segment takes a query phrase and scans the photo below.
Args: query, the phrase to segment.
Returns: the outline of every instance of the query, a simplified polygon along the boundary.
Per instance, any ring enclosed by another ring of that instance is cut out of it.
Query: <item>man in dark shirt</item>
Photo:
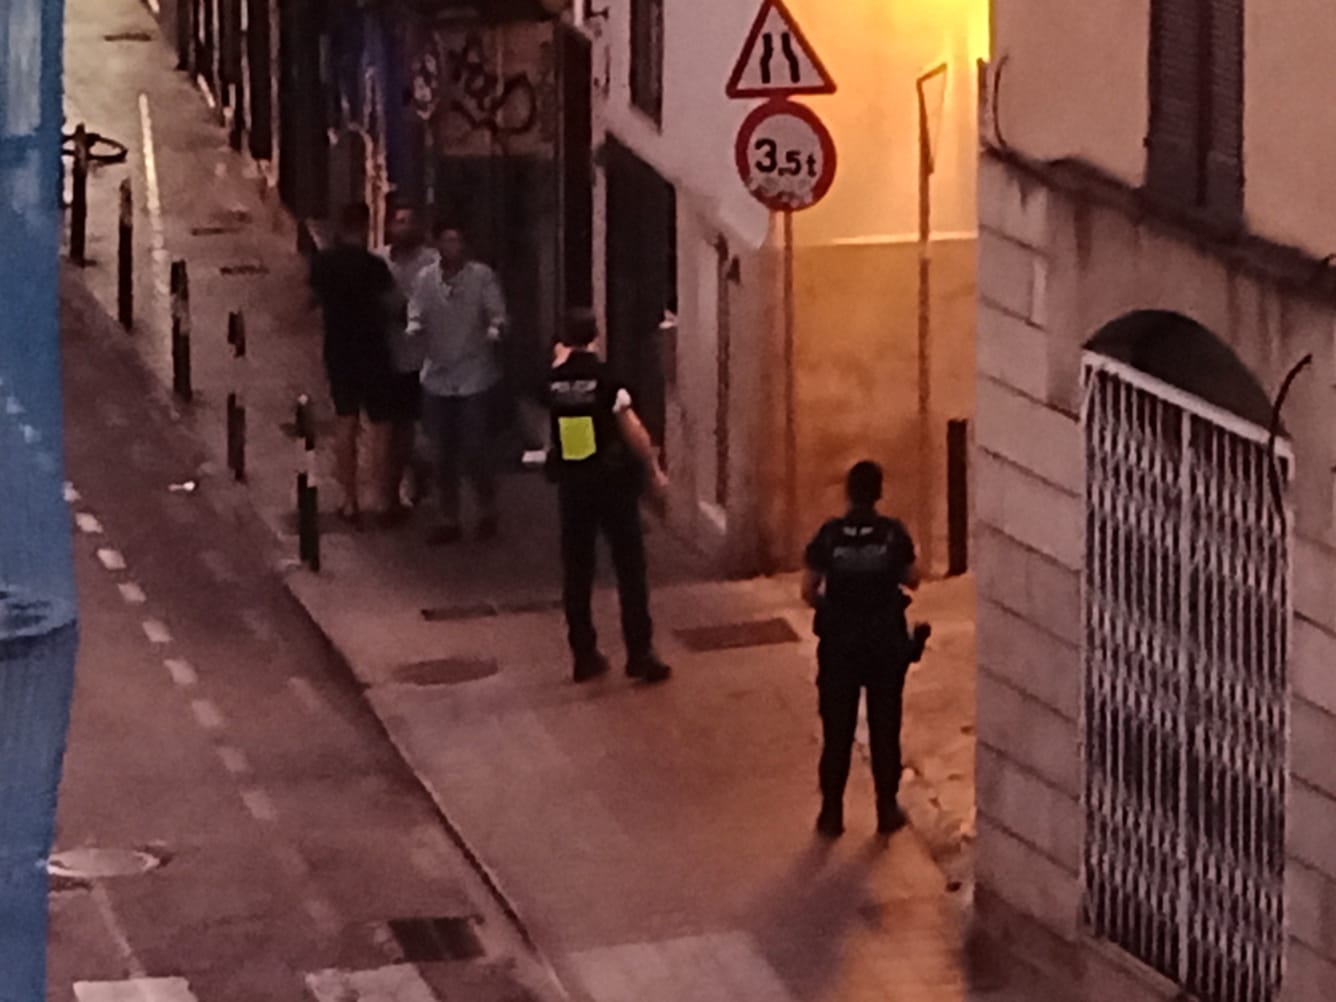
[[[866,460],[855,465],[847,475],[848,514],[825,523],[806,550],[803,599],[817,611],[819,708],[823,727],[823,747],[819,769],[822,806],[816,827],[827,838],[843,833],[843,797],[849,773],[861,692],[866,688],[869,740],[877,802],[878,831],[886,835],[904,825],[904,816],[896,801],[901,771],[900,734],[903,685],[909,664],[917,658],[905,619],[907,601],[900,587],[918,587],[914,545],[904,525],[877,512],[884,479],[880,466]]]
[[[559,487],[564,602],[576,682],[585,682],[606,672],[609,665],[599,649],[591,609],[597,535],[601,532],[609,542],[618,583],[623,633],[627,651],[626,675],[649,683],[667,680],[671,670],[654,654],[640,503],[646,480],[655,500],[662,501],[669,485],[652,440],[634,410],[629,391],[616,380],[593,349],[598,329],[591,311],[579,311],[571,317],[548,377],[547,396],[551,414],[551,447],[548,471]]]
[[[383,515],[389,508],[391,499],[384,497],[385,471],[392,439],[392,368],[387,337],[388,312],[393,306],[394,279],[385,261],[368,250],[370,213],[365,203],[349,205],[341,212],[335,246],[317,254],[311,263],[310,284],[324,312],[324,362],[337,419],[336,444],[336,474],[344,494],[340,515],[354,524],[360,524],[358,474],[358,436],[360,416],[364,412],[371,424],[369,473],[377,512]]]

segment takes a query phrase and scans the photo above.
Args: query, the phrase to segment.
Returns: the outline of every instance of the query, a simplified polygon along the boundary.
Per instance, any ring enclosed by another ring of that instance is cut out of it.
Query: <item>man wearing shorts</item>
[[[335,245],[315,256],[311,264],[310,283],[324,314],[324,362],[337,418],[336,441],[336,476],[344,493],[339,515],[357,527],[361,523],[358,475],[358,442],[360,417],[364,412],[370,424],[370,476],[376,514],[383,517],[390,507],[383,487],[392,432],[390,398],[392,371],[386,328],[395,282],[385,261],[368,251],[370,213],[366,204],[348,205],[340,215]]]

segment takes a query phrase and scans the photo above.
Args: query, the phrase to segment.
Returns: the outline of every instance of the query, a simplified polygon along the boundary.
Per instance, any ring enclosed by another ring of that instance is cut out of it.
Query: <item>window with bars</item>
[[[1178,207],[1205,214],[1223,222],[1237,223],[1242,217],[1244,180],[1242,137],[1244,97],[1243,0],[1151,0],[1149,87],[1150,120],[1147,141],[1147,189],[1154,195]]]
[[[1087,357],[1084,421],[1087,467],[1087,518],[1083,728],[1085,771],[1084,918],[1091,930],[1170,978],[1202,1002],[1275,1002],[1282,978],[1287,754],[1288,531],[1271,493],[1273,468],[1287,483],[1292,459],[1282,445],[1273,458],[1266,432],[1118,362],[1094,355]]]
[[[645,114],[657,125],[662,125],[664,90],[664,0],[631,0],[630,87],[632,105]]]

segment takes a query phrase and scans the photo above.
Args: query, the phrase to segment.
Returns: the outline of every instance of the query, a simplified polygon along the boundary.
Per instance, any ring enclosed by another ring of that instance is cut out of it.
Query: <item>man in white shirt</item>
[[[395,506],[394,515],[402,516],[405,508],[420,499],[424,479],[414,465],[417,424],[421,417],[421,395],[420,374],[425,360],[424,339],[407,335],[408,303],[416,283],[423,271],[439,265],[439,255],[427,240],[420,213],[413,205],[401,204],[392,209],[388,230],[389,244],[383,255],[395,280],[400,299],[398,323],[391,326],[388,339],[394,371],[390,396],[393,437],[387,469],[387,496]],[[411,491],[405,480],[410,472],[415,474]]]
[[[493,462],[491,436],[491,397],[502,376],[498,346],[507,321],[504,299],[495,273],[484,264],[470,259],[461,229],[450,222],[435,226],[439,266],[425,269],[416,280],[409,305],[408,338],[422,340],[425,360],[421,372],[424,423],[436,457],[442,524],[429,536],[430,543],[447,544],[461,539],[460,482],[467,475],[476,493],[479,510],[478,534],[483,539],[494,537],[498,531],[496,478]]]

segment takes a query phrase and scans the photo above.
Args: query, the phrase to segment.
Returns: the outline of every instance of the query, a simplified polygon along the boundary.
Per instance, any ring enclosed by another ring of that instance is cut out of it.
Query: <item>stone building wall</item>
[[[1102,326],[1135,309],[1170,309],[1194,319],[1229,344],[1271,396],[1292,366],[1310,352],[1315,362],[1296,382],[1283,416],[1295,452],[1291,560],[1295,607],[1290,634],[1290,778],[1287,832],[1287,968],[1283,1000],[1325,1002],[1336,992],[1336,862],[1330,835],[1336,828],[1336,601],[1336,524],[1333,506],[1333,467],[1336,463],[1336,304],[1302,290],[1303,279],[1267,276],[1209,238],[1167,226],[1103,191],[1085,190],[1008,158],[987,155],[981,164],[976,449],[976,546],[978,566],[978,788],[977,901],[981,928],[1005,948],[1017,978],[1029,978],[1072,1000],[1134,1002],[1174,999],[1179,989],[1115,948],[1093,941],[1081,922],[1082,798],[1082,581],[1085,522],[1081,365],[1083,346]]]

